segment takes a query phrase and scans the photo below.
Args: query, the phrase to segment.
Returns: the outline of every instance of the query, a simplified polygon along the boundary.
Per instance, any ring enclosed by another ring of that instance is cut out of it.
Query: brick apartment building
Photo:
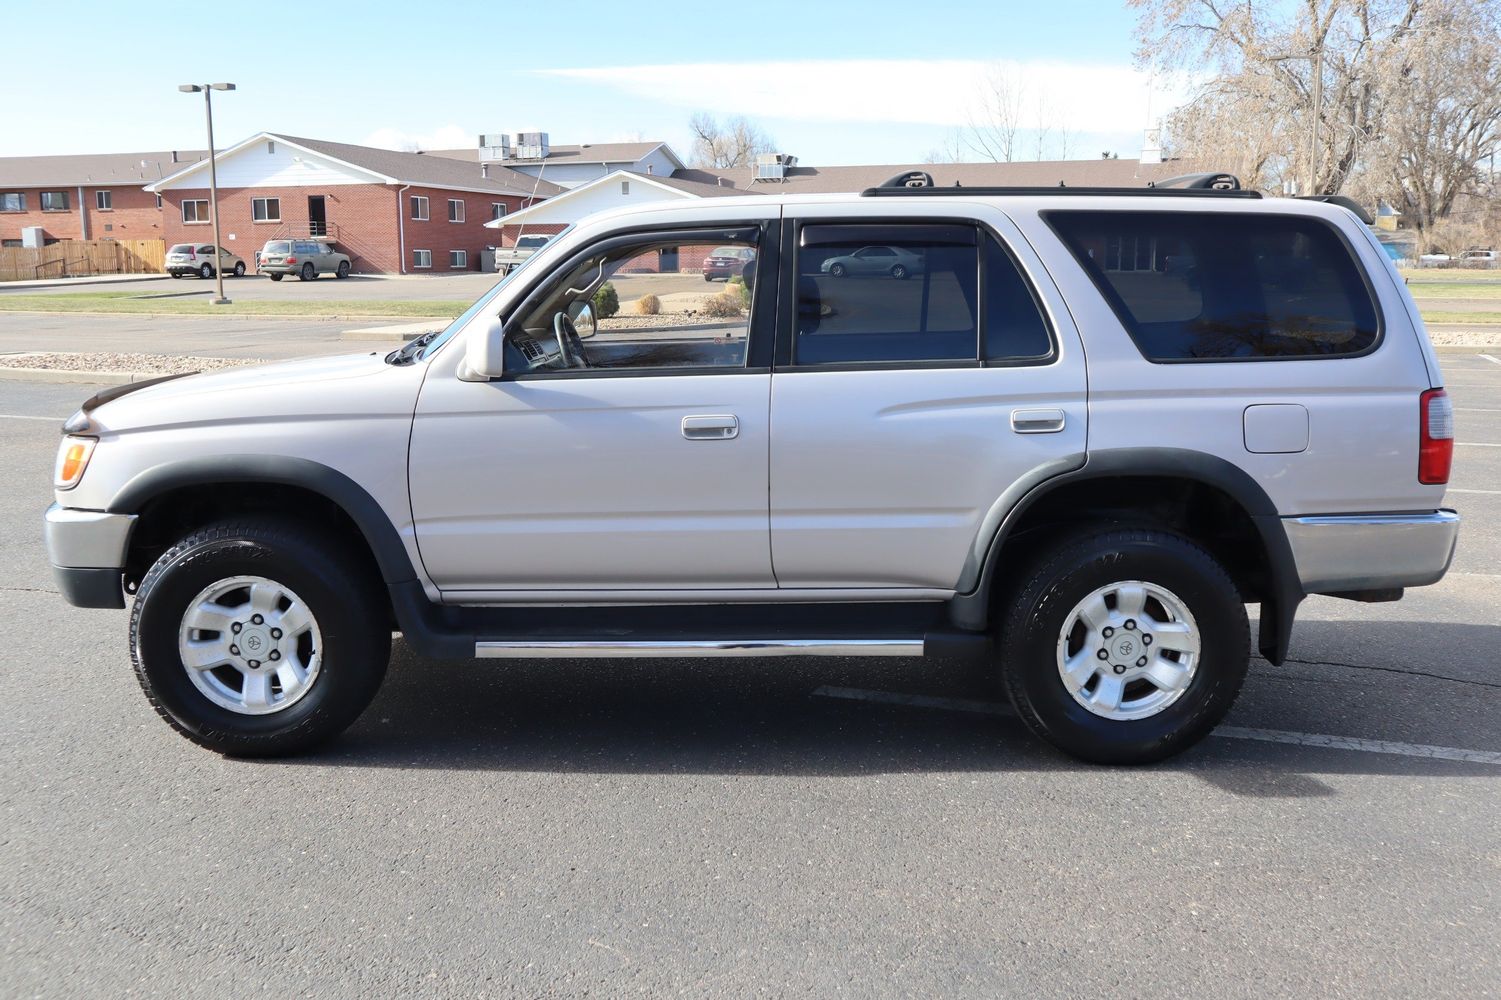
[[[481,250],[498,242],[485,224],[564,189],[504,167],[423,153],[403,152],[263,132],[216,154],[221,237],[226,247],[249,261],[268,239],[320,237],[351,256],[354,270],[367,273],[441,273],[479,269]],[[147,185],[146,193],[162,196],[161,230],[166,243],[211,241],[207,160]]]
[[[205,158],[204,150],[0,158],[0,246],[21,246],[23,228],[40,227],[44,241],[118,239],[125,240],[158,239],[163,237],[162,216],[157,197],[143,186]]]

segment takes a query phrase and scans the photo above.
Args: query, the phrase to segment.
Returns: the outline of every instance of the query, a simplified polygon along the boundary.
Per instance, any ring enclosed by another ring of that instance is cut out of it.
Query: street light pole
[[[210,303],[217,305],[230,304],[230,300],[225,297],[222,277],[222,246],[217,198],[216,155],[214,147],[211,96],[212,90],[231,91],[237,89],[234,83],[214,83],[210,84],[187,84],[178,86],[179,91],[189,93],[202,91],[204,93],[210,175],[210,209],[214,246],[214,267],[217,293]]]

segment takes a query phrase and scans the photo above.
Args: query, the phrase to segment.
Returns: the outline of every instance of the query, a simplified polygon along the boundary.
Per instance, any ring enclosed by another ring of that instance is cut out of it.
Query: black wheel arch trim
[[[399,534],[382,507],[365,489],[347,475],[311,460],[287,456],[246,455],[226,455],[175,461],[152,467],[131,478],[117,493],[106,509],[112,513],[138,513],[149,501],[169,491],[198,485],[253,484],[273,484],[299,487],[318,494],[341,508],[353,521],[367,543],[387,585],[418,580],[418,576]]]
[[[1270,572],[1271,594],[1263,601],[1258,645],[1260,653],[1274,665],[1285,661],[1297,607],[1305,596],[1278,509],[1261,485],[1243,469],[1218,456],[1186,449],[1160,448],[1125,448],[1089,452],[1082,463],[1050,475],[1051,465],[1041,466],[1002,496],[983,523],[988,526],[995,521],[995,513],[1005,511],[992,535],[983,528],[966,564],[959,591],[951,602],[950,613],[954,626],[975,631],[989,629],[991,597],[1001,552],[1012,529],[1033,506],[1060,487],[1084,480],[1125,476],[1162,476],[1199,482],[1225,493],[1245,509],[1259,533]],[[977,557],[981,539],[988,539],[982,560]],[[1073,459],[1060,459],[1062,465]]]

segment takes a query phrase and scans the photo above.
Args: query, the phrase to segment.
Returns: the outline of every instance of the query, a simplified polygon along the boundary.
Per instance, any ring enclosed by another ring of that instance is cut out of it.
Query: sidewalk
[[[99,275],[90,276],[63,277],[0,282],[0,293],[9,290],[24,290],[97,284],[107,284],[135,282],[162,279],[168,277],[163,273],[156,272],[148,274]]]

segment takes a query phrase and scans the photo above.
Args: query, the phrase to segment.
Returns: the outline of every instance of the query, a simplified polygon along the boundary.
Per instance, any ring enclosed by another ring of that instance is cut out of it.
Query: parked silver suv
[[[304,281],[313,280],[325,273],[331,273],[341,279],[349,277],[351,267],[350,256],[334,250],[328,244],[313,240],[273,240],[267,242],[257,254],[257,270],[268,274],[273,281],[280,281],[285,275],[294,274]]]
[[[394,630],[424,656],[470,658],[972,655],[992,665],[1029,727],[1075,756],[1114,764],[1159,760],[1199,741],[1229,710],[1249,667],[1248,603],[1260,604],[1259,652],[1274,664],[1286,657],[1295,610],[1308,593],[1382,602],[1442,578],[1453,555],[1459,519],[1442,506],[1452,450],[1452,413],[1434,353],[1404,285],[1369,229],[1343,206],[1211,189],[939,189],[902,178],[858,196],[757,196],[601,213],[562,233],[446,328],[387,355],[315,359],[123,386],[95,395],[65,425],[45,534],[61,590],[77,606],[122,608],[131,594],[131,656],[146,694],[166,720],[201,745],[233,755],[291,754],[337,734],[361,713],[381,683]],[[654,260],[700,261],[724,245],[753,249],[758,265],[744,300],[596,319],[594,296],[608,281],[623,306],[650,290]],[[826,264],[885,247],[912,266],[837,277]]]

